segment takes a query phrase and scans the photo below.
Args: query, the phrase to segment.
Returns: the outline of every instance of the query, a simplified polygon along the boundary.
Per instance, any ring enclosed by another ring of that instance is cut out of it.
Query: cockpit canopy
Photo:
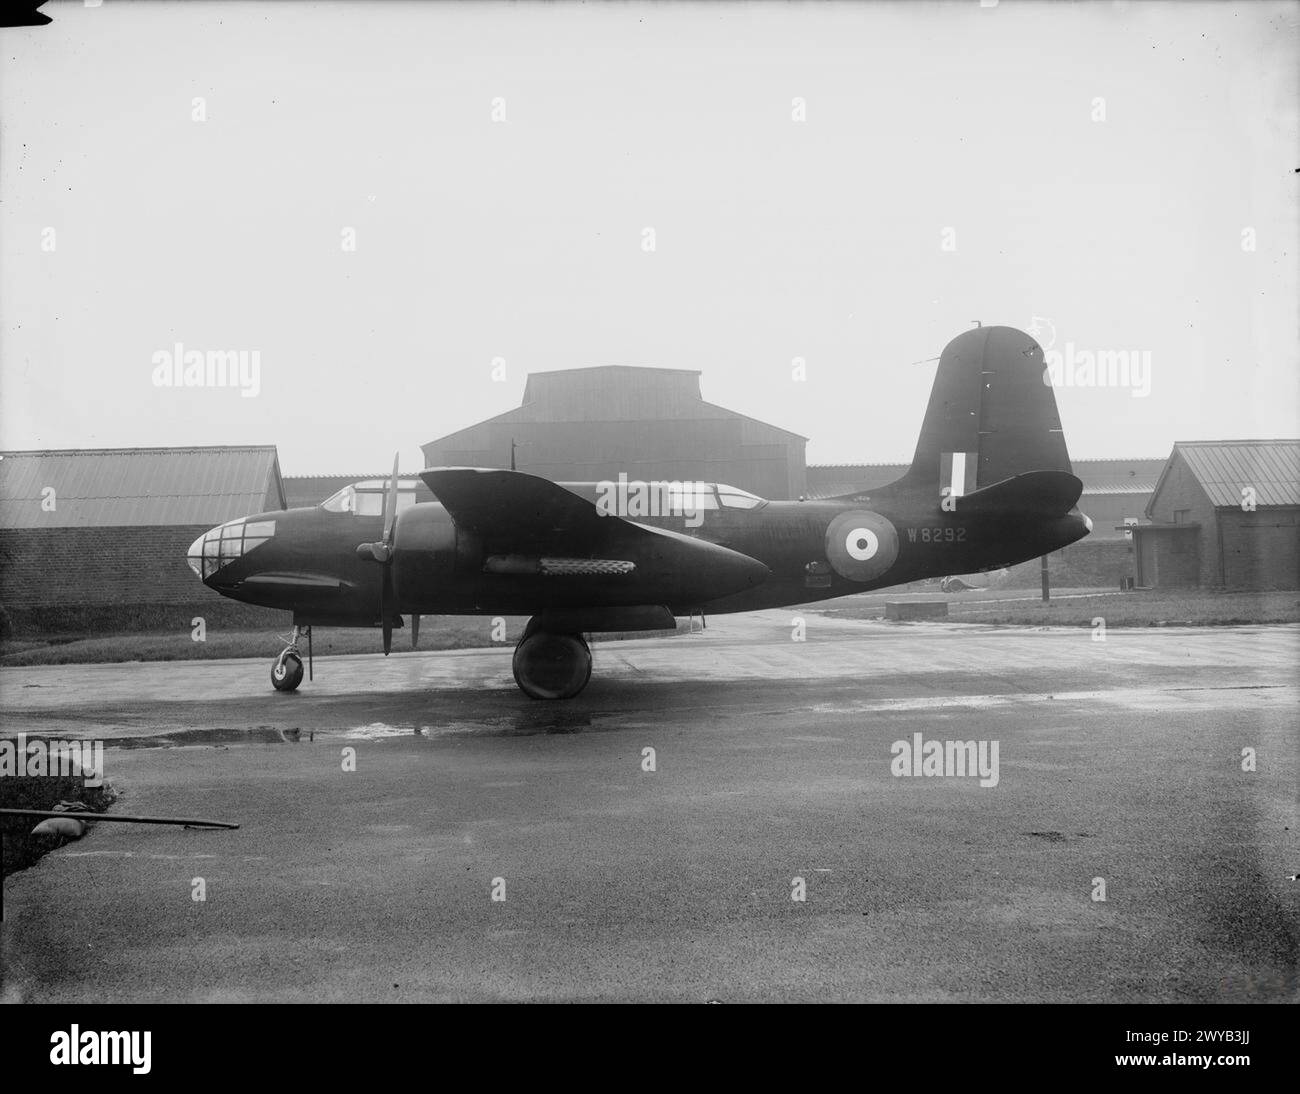
[[[637,515],[638,505],[642,515],[663,515],[691,513],[722,508],[753,509],[766,504],[766,500],[744,490],[726,484],[695,481],[630,481],[622,479],[617,482],[603,482],[597,485],[598,495],[603,495],[606,502],[618,506],[626,506],[631,515]]]
[[[723,508],[754,509],[766,504],[766,500],[742,489],[725,484],[692,481],[682,482],[653,481],[648,483],[627,484],[633,487],[646,487],[665,499],[664,512],[695,512]],[[370,479],[347,485],[320,504],[323,510],[339,513],[352,513],[364,516],[382,516],[388,479]],[[397,509],[399,513],[416,502],[421,483],[416,479],[399,479]]]
[[[352,513],[363,516],[383,516],[384,501],[389,479],[373,479],[362,481],[346,486],[321,503],[320,507],[325,510],[338,513]],[[398,479],[397,509],[398,513],[416,503],[419,479]]]
[[[727,508],[752,509],[766,504],[766,500],[744,490],[726,484],[719,483],[711,485],[716,489],[718,498],[722,506]],[[701,486],[707,486],[711,484],[697,484]]]

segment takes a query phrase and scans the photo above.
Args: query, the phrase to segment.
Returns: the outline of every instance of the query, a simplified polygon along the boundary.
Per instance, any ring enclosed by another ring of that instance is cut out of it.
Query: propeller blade
[[[420,620],[420,615],[414,613],[411,617],[411,625],[412,631],[411,635],[412,643],[412,649],[417,648],[418,643]]]
[[[381,545],[371,545],[382,549],[372,551],[372,557],[384,564],[381,586],[380,608],[384,655],[389,655],[392,645],[394,594],[392,570],[392,549],[398,497],[400,452],[395,453],[392,474],[385,494],[383,516],[383,539]]]
[[[386,657],[391,651],[393,627],[392,602],[394,598],[391,566],[385,566],[381,586],[381,598],[380,605],[384,653]]]
[[[384,505],[383,542],[391,547],[393,527],[395,522],[399,482],[398,478],[400,453],[395,453],[392,475],[385,496]]]

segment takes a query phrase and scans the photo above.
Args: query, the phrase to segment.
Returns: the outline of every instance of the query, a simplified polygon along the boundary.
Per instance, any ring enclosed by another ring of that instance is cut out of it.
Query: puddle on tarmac
[[[391,725],[380,722],[341,731],[344,739],[355,740],[369,740],[373,741],[400,737],[423,736],[423,730],[427,728],[413,725]]]
[[[593,729],[604,730],[615,728],[611,720],[599,719],[594,727],[591,713],[581,712],[550,711],[528,708],[515,714],[512,719],[512,731],[514,735],[547,734],[571,734]]]
[[[589,731],[607,731],[619,728],[619,720],[615,717],[594,716],[590,713],[525,709],[506,716],[485,720],[461,720],[440,724],[391,724],[378,722],[342,731],[343,738],[373,741],[416,736],[430,739],[451,736],[513,736],[574,734]]]
[[[249,728],[223,727],[210,727],[187,729],[178,729],[163,733],[144,736],[129,736],[115,737],[105,733],[89,739],[102,739],[107,747],[126,749],[146,749],[245,744],[274,744],[307,742],[320,732],[298,728],[286,728],[263,725]],[[50,739],[58,738],[59,734],[44,734]]]
[[[265,725],[245,728],[229,727],[178,728],[149,735],[113,736],[111,730],[95,736],[108,747],[126,749],[165,749],[267,744],[304,744],[336,739],[377,742],[415,738],[431,739],[460,736],[507,736],[564,735],[588,732],[605,732],[640,726],[639,722],[629,721],[630,715],[563,711],[527,708],[516,712],[484,720],[460,719],[443,723],[375,722],[353,727],[288,728]],[[41,734],[40,737],[58,737],[58,734]],[[30,740],[38,739],[36,734],[27,734]]]

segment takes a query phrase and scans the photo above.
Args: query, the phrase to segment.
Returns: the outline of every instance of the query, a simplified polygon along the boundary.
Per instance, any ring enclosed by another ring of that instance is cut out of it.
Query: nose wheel
[[[311,627],[304,628],[295,624],[288,644],[273,663],[271,673],[272,684],[275,690],[289,692],[296,690],[302,681],[304,674],[304,666],[299,647],[299,641],[302,634],[306,634],[308,645],[308,664],[311,664]]]
[[[293,691],[298,687],[304,677],[304,667],[302,659],[297,653],[286,649],[273,664],[271,676],[274,689],[281,691]]]

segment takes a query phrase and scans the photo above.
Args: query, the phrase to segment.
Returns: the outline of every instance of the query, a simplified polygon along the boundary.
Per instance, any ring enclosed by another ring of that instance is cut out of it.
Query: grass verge
[[[203,642],[194,640],[190,631],[163,633],[134,633],[94,636],[49,635],[42,638],[25,637],[0,643],[0,666],[19,666],[245,658],[265,658],[268,663],[283,649],[283,635],[267,629],[207,629]],[[419,649],[425,651],[498,646],[512,649],[523,631],[527,617],[505,617],[504,637],[493,625],[493,616],[424,616],[421,621]],[[313,654],[317,657],[345,654],[377,653],[383,648],[379,629],[316,628],[313,636]],[[603,633],[591,636],[593,642],[650,637],[673,632]],[[393,651],[411,649],[409,627],[394,632]],[[305,658],[306,642],[300,645]]]

